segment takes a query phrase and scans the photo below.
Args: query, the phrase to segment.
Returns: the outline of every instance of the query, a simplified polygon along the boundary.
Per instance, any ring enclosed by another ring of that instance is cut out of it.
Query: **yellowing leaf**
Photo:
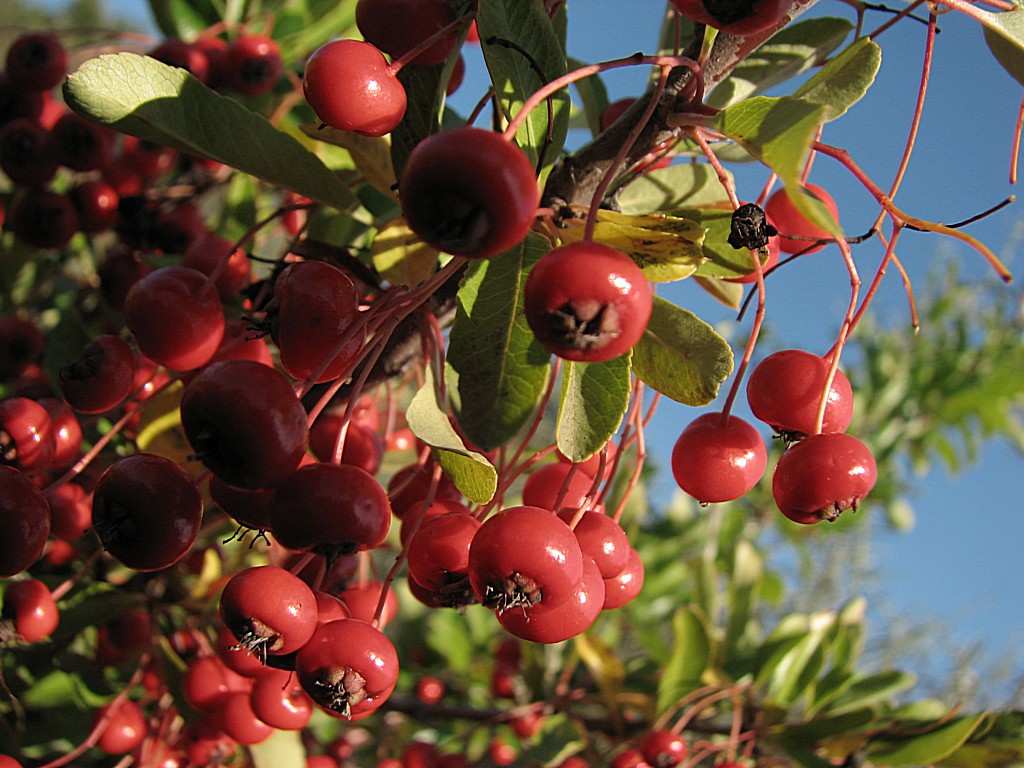
[[[700,225],[689,219],[660,214],[630,215],[607,210],[598,210],[593,239],[627,253],[641,268],[648,280],[664,283],[683,279],[692,275],[705,260],[701,246],[705,231]],[[564,242],[576,242],[583,239],[584,225],[582,221],[574,222],[560,233]]]
[[[438,251],[426,244],[400,220],[394,220],[386,225],[375,237],[370,250],[372,260],[377,271],[392,284],[412,287],[421,283],[433,273],[437,262]]]
[[[397,200],[397,195],[394,188],[397,181],[391,157],[391,143],[389,137],[373,137],[363,136],[355,132],[339,130],[328,126],[321,128],[315,125],[304,125],[300,128],[304,134],[312,138],[347,150],[360,173],[368,182],[385,195]]]

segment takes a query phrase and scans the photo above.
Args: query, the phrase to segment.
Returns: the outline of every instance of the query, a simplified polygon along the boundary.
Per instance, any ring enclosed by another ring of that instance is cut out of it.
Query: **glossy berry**
[[[179,38],[172,37],[166,39],[149,52],[149,56],[170,66],[186,70],[202,82],[208,82],[209,61],[203,51],[199,48],[189,44]]]
[[[429,459],[425,464],[414,464],[403,467],[396,471],[388,482],[387,490],[391,507],[395,516],[404,519],[411,512],[418,512],[429,492],[436,463]],[[434,501],[443,500],[457,501],[462,498],[461,493],[447,474],[442,472],[434,492]]]
[[[621,607],[635,598],[641,591],[645,577],[645,571],[643,563],[637,551],[631,547],[625,567],[617,574],[604,580],[605,588],[605,596],[603,609],[608,610]]]
[[[53,536],[72,541],[81,538],[91,526],[91,496],[79,483],[67,482],[52,490],[47,490],[45,494],[51,515],[51,532]]]
[[[78,359],[61,367],[58,378],[62,397],[78,413],[95,414],[110,410],[125,400],[134,389],[134,381],[138,365],[135,353],[123,338],[105,333],[87,343]]]
[[[747,401],[753,414],[781,434],[793,437],[814,433],[818,411],[830,364],[828,360],[809,352],[793,349],[773,353],[760,362],[752,372],[746,386]],[[821,431],[827,433],[844,431],[852,419],[854,402],[849,379],[838,369],[833,378],[825,408]]]
[[[269,738],[274,733],[274,728],[260,719],[254,712],[251,701],[251,692],[245,691],[235,691],[228,694],[219,705],[217,712],[218,720],[226,734],[239,744],[249,746],[261,743]]]
[[[591,558],[584,557],[583,576],[569,597],[563,602],[553,603],[542,601],[534,605],[498,613],[498,621],[506,630],[520,638],[538,643],[552,643],[565,641],[580,634],[590,627],[602,610],[604,603],[604,582],[597,566]]]
[[[267,310],[271,335],[279,349],[282,367],[296,379],[304,380],[315,374],[314,383],[333,380],[350,368],[364,346],[365,332],[360,323],[359,298],[354,283],[346,273],[336,267],[321,261],[303,261],[286,267],[275,281],[274,298]]]
[[[124,755],[136,749],[142,744],[147,732],[146,720],[139,706],[131,700],[124,700],[116,704],[109,704],[99,709],[94,717],[94,726],[102,722],[104,726],[95,745],[101,750],[111,755]]]
[[[527,478],[522,491],[522,500],[524,505],[541,507],[550,510],[562,508],[579,508],[593,488],[594,478],[581,469],[565,462],[555,462],[539,466]]]
[[[353,131],[368,136],[381,136],[391,132],[400,122],[406,111],[407,99],[405,89],[379,49],[367,42],[354,40],[339,40],[328,43],[315,51],[308,60],[303,78],[303,91],[307,101],[322,122],[336,129]]]
[[[407,561],[410,577],[426,588],[440,592],[455,585],[465,584],[469,565],[469,550],[474,537],[481,525],[480,521],[470,515],[454,513],[438,515],[424,521],[409,542],[407,550]]]
[[[753,426],[741,418],[731,415],[723,422],[721,412],[702,415],[689,424],[680,435],[674,446],[671,458],[672,471],[678,486],[702,503],[714,503],[734,500],[745,494],[755,486],[763,475],[767,465],[767,451],[763,438]]]
[[[316,600],[311,590],[302,580],[282,568],[267,565],[249,568],[238,573],[229,580],[220,598],[220,615],[225,625],[238,640],[242,647],[260,656],[288,654],[298,650],[309,640],[317,626]]]
[[[112,229],[118,219],[119,213],[118,206],[120,197],[115,189],[104,180],[97,179],[80,182],[69,189],[68,195],[78,215],[79,227],[83,233],[94,234]]]
[[[641,737],[638,746],[646,762],[654,768],[671,768],[683,762],[688,754],[688,748],[681,736],[670,731],[655,729],[648,732]]]
[[[217,710],[229,694],[236,691],[247,691],[251,689],[252,681],[229,668],[219,656],[206,656],[190,661],[182,680],[182,695],[191,707],[202,712],[212,712]]]
[[[425,704],[430,705],[437,704],[443,699],[446,689],[444,682],[437,677],[429,676],[418,679],[416,687],[416,695],[419,700]]]
[[[51,469],[64,469],[74,462],[80,455],[83,435],[81,425],[72,409],[64,402],[55,398],[41,398],[37,402],[45,408],[50,417],[52,426],[51,430],[54,442],[54,451],[50,461]]]
[[[382,543],[390,527],[391,511],[385,490],[376,479],[358,467],[325,463],[316,463],[298,469],[277,487],[270,504],[271,524],[275,538],[284,546],[296,550],[311,550],[329,557],[373,549]]]
[[[45,408],[35,401],[24,397],[11,397],[0,401],[0,464],[12,466],[28,473],[37,472],[47,467],[51,462],[55,446],[51,418]]]
[[[202,496],[194,480],[173,461],[149,453],[138,453],[115,461],[99,478],[93,496],[93,526],[106,550],[125,565],[139,571],[159,570],[174,564],[186,554],[197,536],[202,519],[203,507]]]
[[[773,476],[773,495],[777,505],[784,515],[795,522],[810,524],[825,520],[834,521],[845,509],[856,509],[873,487],[877,478],[877,466],[869,449],[858,439],[845,433],[811,435],[793,445],[780,457]]]
[[[740,0],[736,2],[727,2],[723,0],[671,0],[672,5],[684,16],[694,22],[706,24],[723,32],[740,36],[749,36],[768,30],[780,23],[791,4],[786,0]]]
[[[223,65],[226,84],[235,91],[246,96],[255,97],[267,92],[275,85],[283,70],[283,63],[279,46],[273,39],[260,35],[241,35],[229,45]]]
[[[141,353],[160,364],[173,370],[189,370],[197,368],[208,362],[216,351],[224,333],[225,322],[222,304],[217,292],[202,273],[196,270],[178,266],[168,266],[153,271],[143,277],[129,290],[124,303],[125,323],[134,335]]]
[[[536,605],[544,601],[553,606],[566,601],[574,594],[582,579],[584,559],[577,540],[569,527],[552,512],[538,507],[519,506],[505,509],[486,519],[475,536],[470,549],[468,574],[474,594],[482,604],[497,611],[499,615],[507,611]]]
[[[250,703],[254,714],[263,722],[274,728],[284,730],[299,730],[307,726],[313,713],[313,702],[300,685],[297,676],[287,671],[274,670],[269,674],[256,680],[250,693]]]
[[[625,568],[630,555],[631,549],[626,533],[614,519],[597,510],[587,510],[580,515],[577,509],[567,508],[559,511],[558,516],[569,525],[576,518],[576,525],[572,529],[580,545],[582,553],[594,560],[604,579],[613,577]]]
[[[770,197],[765,206],[765,212],[779,232],[779,247],[783,252],[791,254],[809,254],[824,249],[825,243],[815,244],[815,240],[832,240],[835,236],[827,230],[808,221],[802,212],[797,209],[785,189],[779,189]],[[822,202],[835,221],[839,222],[839,213],[837,204],[828,192],[818,185],[809,184],[803,189]]]
[[[582,362],[598,362],[610,360],[630,350],[639,340],[646,328],[653,304],[653,298],[643,273],[630,257],[614,248],[595,242],[578,242],[556,248],[544,255],[531,271],[525,286],[524,303],[526,318],[538,341],[551,352],[567,360]]]
[[[305,411],[286,377],[274,368],[250,360],[229,360],[211,364],[185,387],[181,402],[181,418],[185,434],[200,460],[219,477],[229,484],[251,489],[272,488],[290,476],[299,465],[309,442]]]
[[[371,624],[355,619],[344,619],[327,623],[320,627],[309,642],[300,650],[296,659],[296,670],[301,686],[317,705],[333,716],[349,719],[372,712],[385,701],[393,690],[398,678],[399,664],[397,653],[389,639]]]
[[[67,70],[67,54],[57,34],[46,32],[27,32],[18,36],[8,49],[6,57],[6,73],[13,87],[27,91],[47,91],[57,86],[63,78]]]
[[[36,579],[24,579],[10,582],[3,594],[2,618],[12,623],[14,631],[24,642],[31,643],[38,642],[50,636],[59,624],[59,611],[50,591],[45,584]]]
[[[240,292],[250,284],[251,268],[248,256],[242,248],[233,248],[233,243],[225,238],[211,233],[199,237],[189,243],[182,256],[182,265],[196,270],[210,277],[218,270],[215,284],[221,300],[226,303],[237,299]]]
[[[339,463],[357,466],[373,476],[380,468],[383,457],[384,447],[379,433],[355,422],[350,422],[345,430],[343,447]],[[341,432],[340,424],[343,417],[341,413],[327,413],[321,415],[312,426],[310,432],[310,449],[317,458],[325,462],[332,462],[337,441]]]
[[[441,131],[420,142],[410,154],[403,172],[399,191],[403,213],[410,228],[432,247],[447,253],[475,258],[487,258],[513,247],[525,238],[534,220],[540,197],[535,172],[528,158],[520,149],[497,133],[469,126]]]
[[[356,23],[360,32],[366,40],[395,59],[400,58],[431,36],[440,32],[457,20],[448,0],[359,0],[356,7]],[[459,29],[452,28],[450,32],[412,59],[410,63],[421,65],[436,65],[446,60],[453,49]]]

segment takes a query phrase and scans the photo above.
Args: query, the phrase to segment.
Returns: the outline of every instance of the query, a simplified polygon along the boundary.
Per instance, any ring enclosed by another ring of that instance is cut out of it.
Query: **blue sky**
[[[954,478],[937,469],[921,480],[911,500],[918,513],[917,527],[908,534],[893,534],[873,525],[877,581],[884,586],[884,601],[873,606],[869,619],[882,631],[889,616],[902,616],[913,623],[935,620],[960,644],[980,644],[983,656],[1014,655],[1018,675],[1024,667],[1024,576],[1024,509],[1017,483],[1024,461],[1007,444],[986,445],[976,465]],[[1021,89],[991,58],[976,25],[950,13],[943,21],[918,149],[897,202],[913,214],[939,221],[956,221],[986,208],[1014,191],[1007,182],[1009,151]],[[825,140],[848,149],[868,174],[886,184],[901,153],[919,77],[924,27],[906,23],[882,38],[883,64],[878,80],[851,115],[829,126]],[[771,285],[768,316],[778,339],[789,345],[824,350],[833,339],[847,299],[848,281],[834,248],[795,267]],[[654,47],[665,3],[658,0],[571,0],[569,53],[584,61],[611,59]],[[901,245],[900,256],[921,287],[929,267],[942,260],[957,260],[964,281],[995,282],[994,274],[977,254],[936,236],[908,235]],[[849,232],[865,232],[876,214],[869,197],[834,161],[818,159],[811,180],[828,188],[840,204],[844,224]],[[1006,245],[1023,231],[1019,208],[1012,207],[971,227],[970,232],[992,246],[1018,275],[1024,272],[1024,259]],[[695,414],[669,403],[652,433],[652,452],[664,466],[676,434]],[[729,319],[728,312],[686,284],[669,295],[713,323]],[[875,305],[889,317],[906,324],[906,300],[897,278],[889,276]],[[638,69],[613,72],[605,78],[612,98],[636,95],[643,88],[647,72]],[[467,78],[454,103],[464,112],[482,93],[482,63],[470,55]],[[109,7],[131,18],[143,19],[146,4],[138,0],[108,0]],[[762,168],[739,173],[740,186],[754,196],[766,177]],[[670,477],[656,479],[653,491],[666,499],[675,488]],[[816,13],[850,14],[846,4],[821,2]],[[921,669],[922,674],[945,675],[941,658],[936,669]],[[859,250],[868,265],[878,256]],[[873,29],[882,16],[873,15],[867,26]],[[1019,285],[1006,289],[1021,295]]]

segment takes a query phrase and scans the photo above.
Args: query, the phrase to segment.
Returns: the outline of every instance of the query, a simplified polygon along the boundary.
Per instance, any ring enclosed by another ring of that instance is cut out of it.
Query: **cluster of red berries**
[[[278,44],[270,37],[256,34],[240,34],[230,42],[212,34],[202,34],[189,43],[179,38],[168,38],[149,51],[148,55],[166,64],[186,70],[204,84],[218,90],[223,89],[248,97],[261,96],[272,89],[283,73],[283,61]]]

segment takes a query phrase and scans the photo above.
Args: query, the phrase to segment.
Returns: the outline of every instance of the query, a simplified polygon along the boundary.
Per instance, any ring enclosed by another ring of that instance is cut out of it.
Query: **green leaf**
[[[638,344],[634,347],[632,361],[634,373],[647,384],[668,397],[681,403],[694,406],[706,405],[716,398],[721,383],[731,374],[733,367],[733,355],[730,346],[711,326],[692,313],[656,296],[648,326]]]
[[[728,593],[729,615],[725,635],[723,654],[725,658],[732,658],[736,653],[742,639],[747,636],[748,630],[756,625],[754,613],[764,569],[763,558],[750,542],[744,539],[738,543],[734,556],[732,576],[729,582]]]
[[[834,621],[834,615],[823,613],[811,615],[809,631],[781,656],[773,668],[765,696],[767,700],[786,705],[792,704],[808,690],[822,669],[827,649],[825,645],[826,636]]]
[[[862,98],[874,80],[881,63],[881,47],[870,38],[860,38],[827,63],[809,80],[794,92],[794,96],[828,107],[827,120],[833,120],[841,116],[854,104]]]
[[[716,127],[773,170],[785,184],[796,207],[812,223],[825,229],[837,237],[842,237],[842,231],[822,203],[801,188],[800,178],[807,155],[819,128],[827,118],[829,107],[800,98],[790,97],[775,98],[759,96],[741,102],[718,113],[715,119]]]
[[[727,242],[731,230],[732,212],[731,207],[716,206],[697,209],[685,209],[678,214],[695,221],[706,229],[702,245],[702,251],[706,260],[698,268],[696,274],[706,277],[731,278],[748,274],[752,268],[751,250],[745,248],[736,249]],[[766,263],[768,256],[764,255],[762,263]]]
[[[556,439],[559,449],[570,461],[581,462],[597,453],[616,432],[627,410],[631,388],[631,373],[630,356],[626,354],[604,363],[565,362],[563,372],[562,387],[556,426]]]
[[[587,125],[592,135],[596,136],[600,131],[600,119],[602,113],[609,103],[609,98],[604,84],[599,75],[595,75],[577,81],[574,86],[579,95]],[[576,70],[586,65],[582,62],[570,57],[567,61],[567,66],[572,70]]]
[[[559,765],[570,756],[583,750],[587,742],[587,735],[582,725],[575,719],[564,713],[556,713],[545,718],[535,744],[531,745],[529,752],[531,762],[536,761],[536,765],[553,766]]]
[[[756,49],[738,64],[727,79],[717,85],[707,99],[708,104],[720,109],[752,96],[806,71],[827,57],[840,45],[854,27],[849,20],[834,16],[802,20],[785,27]]]
[[[101,56],[87,61],[65,80],[64,97],[72,109],[89,120],[155,143],[163,144],[188,153],[212,158],[275,185],[338,208],[346,208],[356,202],[346,185],[314,155],[291,136],[276,129],[263,117],[250,111],[236,101],[212,91],[185,71],[137,54],[123,53]]]
[[[307,752],[302,740],[300,731],[294,730],[287,730],[275,729],[270,737],[264,741],[248,747],[248,750],[255,768],[276,768],[280,766],[297,766],[305,764]]]
[[[641,175],[617,192],[616,199],[623,213],[644,214],[653,211],[668,211],[680,208],[697,208],[726,200],[721,181],[708,164],[675,164],[666,168],[654,170]]]
[[[602,693],[609,707],[613,708],[613,714],[617,716],[617,706],[626,674],[625,666],[616,654],[615,648],[593,633],[584,633],[574,637],[574,646]]]
[[[742,303],[745,290],[745,284],[728,282],[718,278],[706,278],[698,274],[693,278],[708,294],[728,307],[734,309],[738,309]]]
[[[221,19],[211,0],[149,0],[150,11],[159,29],[165,36],[191,39]]]
[[[1024,9],[1019,8],[1012,11],[997,13],[988,12],[978,9],[972,11],[982,18],[984,38],[993,55],[1009,74],[1020,83],[1024,85]]]
[[[947,724],[922,734],[918,725],[913,730],[913,734],[905,737],[877,738],[872,741],[868,750],[869,757],[874,761],[889,766],[917,766],[935,763],[952,754],[964,744],[981,724],[988,718],[987,713],[955,719]]]
[[[444,96],[442,74],[445,69],[444,64],[429,66],[415,66],[403,67],[398,74],[398,79],[405,88],[408,100],[406,112],[401,122],[390,134],[391,146],[391,160],[396,173],[400,176],[409,154],[417,144],[440,129],[440,117]]]
[[[858,732],[873,722],[877,716],[870,708],[863,708],[835,716],[818,718],[807,722],[792,724],[782,724],[772,729],[781,741],[792,746],[804,748],[821,740],[847,733]]]
[[[448,414],[439,404],[432,367],[427,366],[424,375],[424,383],[409,403],[406,414],[409,427],[415,435],[437,451],[437,458],[443,469],[467,498],[476,503],[485,503],[493,497],[497,487],[497,472],[487,459],[478,452],[467,449],[449,420]]]
[[[549,248],[547,239],[531,234],[522,244],[496,257],[471,263],[460,287],[456,317],[451,332],[447,360],[456,377],[460,403],[456,416],[463,433],[475,444],[486,450],[498,447],[514,436],[531,415],[545,387],[550,367],[550,355],[536,340],[523,315],[523,286],[528,271]]]
[[[504,0],[481,0],[476,17],[485,62],[495,88],[501,110],[507,120],[515,117],[527,99],[543,85],[565,74],[566,62],[564,51],[552,22],[541,3],[535,2],[508,2]],[[570,110],[569,90],[565,87],[550,98],[552,117],[550,121],[547,106],[542,104],[530,113],[515,138],[536,166],[542,148],[544,152],[542,169],[548,168],[557,160],[566,136]],[[540,70],[536,72],[530,60],[517,47],[527,53]]]
[[[74,705],[80,708],[96,708],[105,704],[109,697],[92,691],[79,674],[70,673],[63,670],[53,670],[40,679],[21,695],[21,703],[30,710],[40,710]]]
[[[476,651],[467,623],[469,612],[464,616],[454,611],[434,611],[429,612],[426,619],[427,630],[423,634],[426,644],[445,660],[445,667],[455,673],[464,674],[470,670]]]
[[[701,685],[701,678],[710,661],[711,653],[711,640],[704,619],[691,607],[678,609],[673,616],[672,623],[674,640],[670,659],[664,669],[658,685],[657,710],[659,714],[665,711],[681,698]]]
[[[917,680],[912,674],[895,670],[887,670],[856,679],[846,690],[826,707],[825,711],[836,714],[890,699],[896,694],[913,686]]]

